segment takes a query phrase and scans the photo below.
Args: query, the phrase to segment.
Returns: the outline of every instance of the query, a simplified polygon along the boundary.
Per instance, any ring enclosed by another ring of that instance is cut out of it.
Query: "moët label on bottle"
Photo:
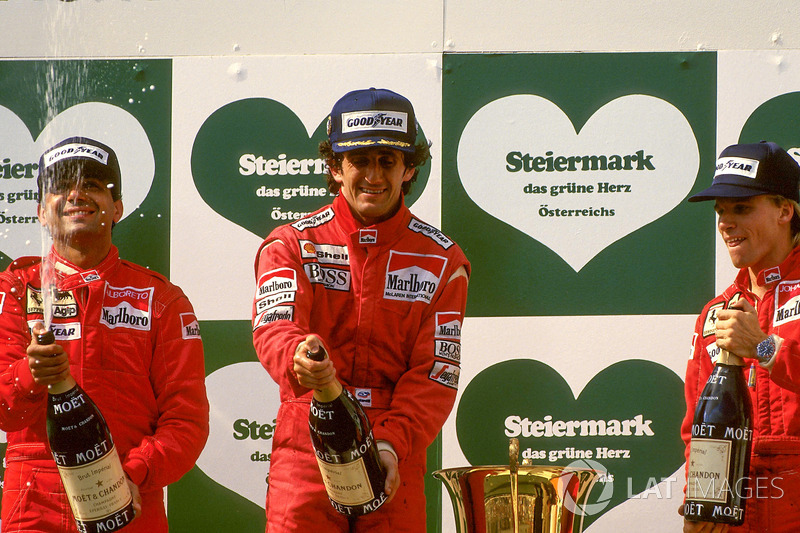
[[[687,500],[705,501],[716,503],[725,503],[727,494],[731,489],[728,478],[732,445],[730,441],[711,439],[693,438],[691,442],[690,457],[690,465],[687,483]]]
[[[327,492],[330,498],[340,504],[350,506],[362,505],[375,498],[369,479],[363,458],[348,463],[338,464],[329,463],[317,458]]]
[[[126,477],[119,461],[116,448],[112,447],[111,451],[96,461],[75,467],[58,466],[66,490],[69,497],[69,502],[76,520],[83,521],[98,520],[106,518],[118,512],[131,502],[131,495],[127,486]]]

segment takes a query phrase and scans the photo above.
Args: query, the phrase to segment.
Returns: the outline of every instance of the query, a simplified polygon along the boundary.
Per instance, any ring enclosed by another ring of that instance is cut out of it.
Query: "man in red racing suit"
[[[681,430],[688,462],[693,418],[698,399],[714,366],[712,360],[724,349],[746,358],[745,378],[755,378],[750,390],[753,406],[753,443],[743,525],[736,527],[685,521],[684,532],[800,532],[800,506],[795,495],[800,494],[800,262],[798,204],[798,181],[800,170],[787,153],[772,143],[760,143],[753,145],[733,145],[721,153],[713,186],[689,201],[715,199],[720,231],[734,263],[740,270],[733,284],[705,306],[696,323],[692,353],[686,370],[685,389],[687,411]],[[756,176],[742,176],[726,169],[735,157],[738,164],[749,159],[758,170]],[[778,159],[785,168],[778,173],[773,159]]]
[[[46,259],[54,273],[57,292],[53,301],[51,330],[68,358],[69,372],[97,405],[108,425],[127,477],[138,489],[142,505],[137,517],[123,530],[127,533],[168,531],[162,490],[192,468],[208,437],[208,404],[205,391],[203,346],[193,308],[181,289],[151,270],[119,259],[117,248],[110,244],[110,223],[99,230],[107,233],[107,255],[90,268],[80,268],[53,250]],[[42,257],[29,257],[17,259],[0,276],[0,429],[7,432],[6,466],[2,502],[2,531],[62,533],[78,532],[49,446],[45,426],[47,387],[34,379],[26,351],[31,343],[30,328],[44,319],[41,280]],[[91,195],[110,194],[95,186],[94,192],[72,191],[67,205],[80,205],[85,219],[96,204]],[[86,166],[78,184],[69,180],[71,187],[87,189],[92,179]],[[71,144],[91,149],[97,141],[73,138]],[[92,234],[91,243],[100,242]]]
[[[456,396],[460,359],[460,333],[465,309],[469,264],[459,247],[435,228],[415,218],[405,206],[399,189],[389,212],[378,219],[367,217],[345,183],[333,203],[302,219],[274,230],[263,243],[256,258],[257,289],[254,304],[254,344],[260,361],[280,387],[281,402],[273,442],[267,499],[267,531],[349,531],[348,520],[330,505],[312,447],[308,423],[311,390],[299,382],[296,367],[298,347],[313,333],[327,348],[338,379],[359,397],[371,422],[383,461],[387,453],[398,466],[400,483],[383,507],[354,521],[356,531],[426,531],[423,477],[426,470],[426,451],[450,413]],[[347,152],[342,166],[346,169],[353,157],[364,157],[361,184],[391,189],[390,180],[374,176],[376,160],[386,169],[393,164],[400,151],[368,151]],[[356,93],[371,96],[371,90]]]

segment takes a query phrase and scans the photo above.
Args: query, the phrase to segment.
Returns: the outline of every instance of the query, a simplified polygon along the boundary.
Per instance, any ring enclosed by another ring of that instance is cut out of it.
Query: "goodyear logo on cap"
[[[717,160],[715,173],[714,177],[724,174],[732,174],[741,176],[752,179],[756,179],[759,161],[753,159],[737,157],[724,157]]]
[[[60,146],[46,153],[44,156],[45,168],[61,160],[79,157],[91,158],[107,166],[109,156],[108,152],[98,147],[91,145],[79,143],[73,143]]]
[[[361,111],[357,112],[342,113],[342,134],[362,131],[379,130],[388,130],[402,132],[408,132],[407,124],[408,118],[407,113],[395,111]]]

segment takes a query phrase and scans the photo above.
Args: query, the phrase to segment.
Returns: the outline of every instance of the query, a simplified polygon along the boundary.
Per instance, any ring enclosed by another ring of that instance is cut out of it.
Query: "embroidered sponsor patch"
[[[76,157],[90,158],[105,165],[108,165],[109,154],[104,150],[96,146],[82,143],[70,143],[58,147],[44,154],[43,159],[45,168],[61,160]]]
[[[50,326],[50,330],[53,334],[57,342],[58,341],[76,340],[81,338],[81,322],[70,322],[68,323],[52,323]]]
[[[71,291],[55,291],[54,300],[51,305],[52,309],[52,316],[54,319],[65,318],[75,318],[78,314],[78,310],[77,303]],[[44,315],[44,306],[43,297],[40,289],[35,288],[27,285],[27,298],[26,313],[29,315]]]
[[[269,309],[258,315],[256,317],[254,325],[254,329],[255,329],[269,323],[281,320],[285,320],[292,321],[294,313],[294,306],[276,306],[276,307]]]
[[[342,291],[350,291],[351,275],[349,270],[322,266],[318,263],[306,263],[303,266],[309,281],[313,284],[322,284],[326,289]]]
[[[783,281],[777,287],[775,293],[775,311],[773,321],[773,326],[775,327],[800,319],[800,281]]]
[[[273,295],[268,295],[256,301],[256,313],[260,313],[266,310],[281,304],[294,302],[296,293],[295,291],[289,291],[285,292],[281,292]]]
[[[424,255],[411,253],[399,252],[392,250],[387,265],[384,295],[385,299],[408,301],[419,301],[430,303],[439,285],[447,263],[447,258],[436,255]]]
[[[118,327],[148,332],[151,328],[152,315],[151,317],[153,287],[142,288],[130,287],[114,287],[107,283],[103,299],[103,306],[101,310],[100,323],[106,325],[110,330]]]
[[[780,266],[775,267],[771,268],[764,271],[764,278],[766,283],[770,283],[778,281],[781,279]]]
[[[716,169],[714,177],[724,174],[729,175],[737,175],[752,179],[756,179],[759,162],[758,160],[739,157],[724,157],[718,159],[716,163]]]
[[[460,367],[447,363],[436,361],[429,375],[429,379],[457,390],[460,372]]]
[[[299,240],[302,259],[316,259],[319,263],[328,264],[332,264],[344,266],[349,266],[349,256],[347,246],[315,243],[308,240]]]
[[[409,224],[408,228],[413,231],[424,235],[430,238],[445,249],[447,249],[455,243],[447,237],[438,229],[433,226],[424,223],[418,220],[412,218]]]
[[[53,334],[56,342],[77,340],[81,338],[82,327],[80,322],[72,322],[60,323],[54,322],[49,325],[49,329]],[[28,321],[29,328],[32,328],[38,320]]]
[[[256,299],[258,300],[273,296],[279,293],[288,291],[297,292],[296,271],[290,268],[280,268],[266,272],[259,277],[256,293]]]
[[[355,394],[354,395],[356,399],[362,406],[367,407],[372,407],[372,390],[368,388],[355,388],[354,390]]]
[[[461,315],[457,312],[441,312],[436,314],[435,319],[436,323],[435,328],[435,356],[446,359],[460,364],[460,354],[461,346],[460,342],[461,334]]]
[[[715,343],[711,343],[705,347],[712,362],[715,364],[722,351],[722,349],[718,347]]]
[[[182,333],[182,338],[186,340],[189,339],[201,339],[200,332],[199,323],[194,313],[181,313],[180,317]]]
[[[296,222],[291,224],[291,226],[299,231],[320,226],[328,222],[334,218],[334,214],[333,209],[330,207],[323,211],[302,219]]]
[[[706,315],[705,319],[702,333],[703,337],[707,337],[714,334],[716,325],[717,316],[717,312],[725,308],[725,302],[719,302],[719,303],[712,305],[709,309]]]
[[[378,233],[377,229],[359,229],[359,244],[365,245],[377,243]]]
[[[408,131],[407,124],[408,116],[406,112],[379,110],[366,110],[364,111],[358,111],[342,113],[341,118],[341,129],[343,134],[362,131],[384,131],[386,130],[404,132]]]
[[[92,271],[81,272],[80,275],[84,282],[88,283],[100,280],[101,278],[96,270],[90,270]]]

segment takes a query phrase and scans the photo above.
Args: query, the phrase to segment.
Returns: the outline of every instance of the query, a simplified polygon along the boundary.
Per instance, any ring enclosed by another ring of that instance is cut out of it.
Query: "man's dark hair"
[[[429,145],[423,142],[416,144],[414,153],[402,152],[403,156],[403,160],[406,167],[416,169],[413,176],[409,181],[402,183],[402,191],[405,196],[410,192],[411,184],[416,181],[419,171],[419,167],[423,165],[431,158]],[[326,162],[329,168],[326,173],[326,178],[329,191],[334,194],[338,193],[341,187],[339,183],[335,181],[330,170],[330,166],[340,171],[344,155],[333,151],[329,140],[325,140],[319,143],[319,153],[322,160]]]

